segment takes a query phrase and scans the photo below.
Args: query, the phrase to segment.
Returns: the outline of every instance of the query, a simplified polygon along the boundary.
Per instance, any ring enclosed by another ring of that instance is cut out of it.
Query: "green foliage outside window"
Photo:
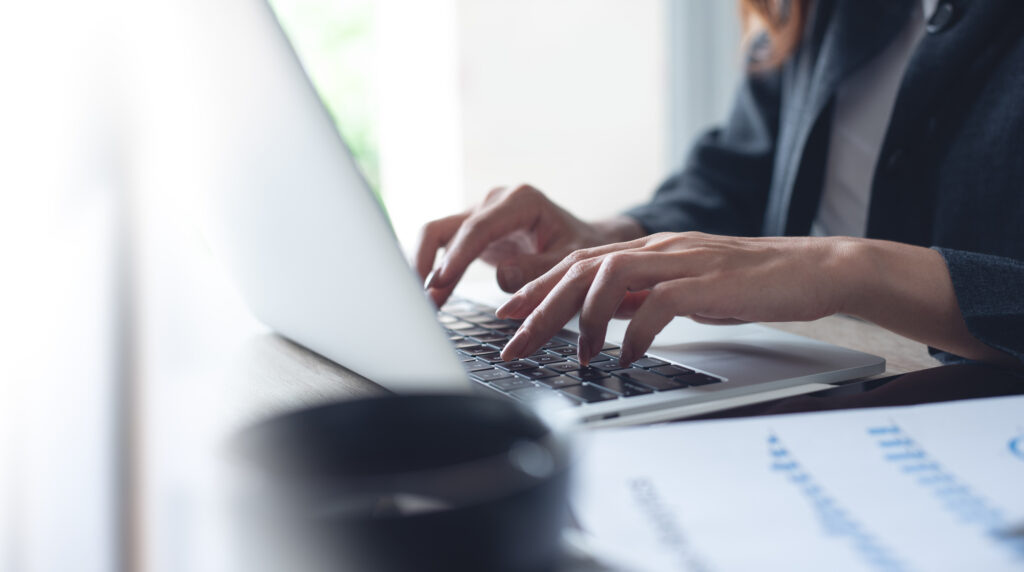
[[[380,180],[377,129],[377,96],[373,73],[374,59],[374,2],[370,0],[271,0],[272,6],[326,107],[374,192],[380,201]]]

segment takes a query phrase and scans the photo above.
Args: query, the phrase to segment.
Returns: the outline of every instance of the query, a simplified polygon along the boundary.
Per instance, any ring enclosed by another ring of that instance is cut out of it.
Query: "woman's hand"
[[[506,345],[501,356],[507,360],[532,354],[563,326],[576,312],[580,312],[579,358],[585,363],[601,349],[610,318],[632,316],[622,347],[621,362],[627,364],[642,356],[657,334],[676,316],[688,316],[700,322],[722,324],[756,321],[814,320],[841,311],[847,302],[849,281],[842,279],[849,238],[736,238],[693,233],[662,233],[627,242],[576,251],[539,278],[524,287],[498,310],[498,317],[526,319],[514,338]]]
[[[579,358],[585,364],[601,350],[610,318],[631,318],[622,345],[620,361],[624,366],[641,357],[658,333],[676,316],[687,316],[702,323],[727,324],[755,321],[810,321],[837,313],[854,315],[924,344],[971,359],[1019,365],[1013,358],[980,342],[968,331],[959,308],[949,272],[941,255],[933,249],[887,241],[844,237],[792,237],[740,238],[691,233],[661,233],[627,242],[576,251],[539,278],[521,288],[497,313],[500,318],[526,319],[502,352],[505,361],[531,355],[579,311],[580,317]]]
[[[513,292],[542,274],[575,250],[634,238],[643,235],[643,229],[633,219],[622,217],[599,223],[585,223],[554,203],[538,190],[527,185],[492,190],[481,204],[463,213],[430,222],[423,229],[415,261],[417,270],[434,302],[439,306],[448,298],[470,263],[478,257],[496,266],[499,286],[507,292]],[[442,247],[446,248],[444,259],[436,269],[432,271],[437,251]]]

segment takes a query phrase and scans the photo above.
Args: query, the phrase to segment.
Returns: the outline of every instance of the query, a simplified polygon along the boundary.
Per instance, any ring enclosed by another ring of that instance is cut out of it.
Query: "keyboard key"
[[[447,328],[451,330],[459,331],[471,329],[479,329],[476,325],[469,322],[460,321],[445,325]]]
[[[483,354],[477,356],[477,358],[490,364],[495,364],[500,363],[504,360],[501,357],[499,352],[495,352],[491,353]]]
[[[599,354],[590,359],[590,363],[598,363],[602,362],[611,361],[611,358],[607,356],[603,356]],[[568,356],[568,360],[569,359],[573,361],[578,361],[578,357],[574,355],[572,356]]]
[[[653,368],[649,371],[668,377],[673,377],[692,374],[694,371],[688,368],[674,365],[666,365]]]
[[[451,315],[441,314],[437,318],[440,323],[445,324],[451,324],[461,321],[456,317]]]
[[[470,336],[493,335],[491,331],[483,328],[476,327],[469,329],[457,330],[458,333],[466,336]]]
[[[513,326],[505,326],[507,327],[496,328],[493,330],[501,334],[503,334],[511,337],[517,331],[517,327]]]
[[[546,350],[550,353],[564,357],[574,356],[577,352],[576,346],[565,345]]]
[[[621,348],[615,348],[613,349],[603,349],[602,352],[603,354],[613,358],[618,359],[621,355]]]
[[[624,367],[620,365],[617,359],[613,359],[615,360],[610,360],[594,363],[592,367],[608,372],[618,371],[624,369],[628,369],[628,366]]]
[[[513,360],[515,361],[496,363],[497,367],[512,372],[517,372],[538,367],[537,366],[523,360]]]
[[[648,394],[652,393],[651,389],[636,383],[615,377],[610,377],[605,379],[593,380],[590,383],[614,392],[625,397]]]
[[[635,367],[645,368],[651,368],[661,366],[668,365],[668,362],[655,358],[645,356],[635,361],[631,364]]]
[[[559,375],[555,372],[541,368],[532,368],[518,371],[517,374],[532,380],[538,380]]]
[[[444,310],[445,313],[465,320],[469,320],[476,318],[486,317],[487,315],[475,307],[470,306],[464,308],[449,310]]]
[[[479,326],[490,329],[496,329],[506,327],[510,324],[502,320],[497,320],[493,319],[488,321],[478,322]]]
[[[486,344],[498,342],[504,342],[507,340],[506,336],[489,332],[484,334],[473,335],[472,339],[481,344]]]
[[[501,379],[512,377],[511,373],[501,370],[492,368],[492,369],[476,371],[470,374],[472,377],[481,381],[489,382]]]
[[[700,373],[696,373],[677,378],[677,381],[686,383],[692,386],[702,386],[721,382],[724,380],[712,376]]]
[[[582,385],[571,386],[563,388],[560,391],[587,403],[592,403],[617,399],[618,395],[595,386],[587,384],[580,384]]]
[[[659,391],[678,389],[686,386],[685,385],[673,380],[642,369],[633,368],[631,369],[614,372],[615,376],[625,380],[632,381]]]
[[[510,394],[517,399],[528,402],[544,399],[560,398],[565,399],[567,403],[569,400],[565,398],[556,391],[546,387],[540,387],[531,384],[527,387],[517,388],[510,391]]]
[[[581,384],[581,381],[565,375],[556,375],[556,376],[536,380],[543,384],[556,389]]]
[[[511,377],[494,380],[491,385],[503,391],[510,392],[520,389],[535,387],[531,381],[520,378],[512,377]]]
[[[475,356],[494,352],[498,350],[494,345],[480,344],[467,347],[457,348],[462,352],[467,355]]]
[[[525,359],[539,366],[562,362],[566,361],[565,358],[550,354],[538,354],[525,358]]]
[[[455,342],[455,347],[460,350],[477,346],[482,345],[470,339],[463,339],[463,340]]]
[[[610,375],[605,372],[592,367],[583,367],[575,371],[567,372],[567,375],[583,381],[590,381],[596,379],[601,379],[606,378]]]
[[[620,349],[621,348],[617,345],[609,343],[606,342],[602,347],[602,352],[608,353],[606,352],[610,351],[616,351]]]
[[[465,362],[462,364],[464,368],[467,372],[473,372],[492,368],[491,364],[478,360],[474,360],[469,362]]]
[[[568,361],[565,361],[557,363],[552,363],[545,366],[544,367],[550,370],[555,371],[559,373],[566,373],[578,370],[581,367],[579,363]]]

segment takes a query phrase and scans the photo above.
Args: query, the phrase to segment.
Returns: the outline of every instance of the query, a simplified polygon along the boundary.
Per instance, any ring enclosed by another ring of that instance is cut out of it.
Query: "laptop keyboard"
[[[516,331],[521,321],[496,319],[493,308],[463,300],[452,300],[438,312],[438,318],[453,343],[467,373],[472,380],[515,398],[526,401],[544,397],[559,397],[572,406],[601,402],[718,383],[724,380],[686,367],[645,355],[626,368],[619,365],[619,346],[606,344],[599,355],[594,357],[588,366],[581,366],[577,359],[576,334],[565,331],[554,337],[533,355],[508,362],[501,361],[500,351]]]

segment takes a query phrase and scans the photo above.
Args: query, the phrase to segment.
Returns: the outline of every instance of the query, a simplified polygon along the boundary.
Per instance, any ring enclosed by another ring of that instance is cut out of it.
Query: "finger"
[[[695,322],[707,325],[736,325],[749,323],[748,321],[732,318],[713,318],[696,315],[692,315],[688,317]]]
[[[698,314],[701,308],[707,306],[714,295],[714,288],[709,286],[709,281],[698,278],[683,278],[660,283],[653,288],[630,321],[622,345],[619,363],[626,364],[632,363],[647,351],[654,339],[675,316],[681,315]]]
[[[504,318],[522,319],[528,315],[541,303],[574,265],[589,260],[611,253],[641,247],[646,237],[637,240],[621,243],[615,243],[592,248],[577,250],[569,254],[553,267],[538,278],[528,283],[523,287],[496,312],[498,316]]]
[[[580,333],[579,354],[581,359],[589,359],[598,353],[604,342],[608,324],[629,292],[647,290],[661,282],[688,276],[692,265],[690,258],[673,253],[653,252],[642,250],[632,250],[608,254],[603,257],[596,275],[583,303],[580,318]]]
[[[499,285],[505,292],[515,292],[553,267],[564,257],[563,253],[554,252],[521,255],[510,258],[497,266],[497,277]]]
[[[615,312],[614,318],[619,319],[627,319],[631,318],[642,303],[643,303],[650,291],[646,290],[639,292],[629,292],[624,298]]]
[[[416,253],[416,268],[421,280],[425,280],[433,268],[436,256],[437,250],[449,242],[468,215],[466,212],[429,222],[423,227]]]
[[[599,261],[595,259],[588,259],[575,264],[545,300],[532,311],[503,350],[501,358],[508,360],[530,355],[545,343],[567,323],[580,308],[590,284],[597,271]]]
[[[427,289],[427,292],[437,308],[440,309],[451,295],[455,289],[455,285],[442,288],[431,287]]]
[[[444,287],[457,283],[471,262],[477,258],[492,242],[501,238],[516,230],[532,227],[537,219],[541,203],[544,199],[540,192],[528,187],[521,187],[507,193],[502,199],[487,205],[467,218],[459,227],[449,244],[445,257],[435,276],[433,286]]]

